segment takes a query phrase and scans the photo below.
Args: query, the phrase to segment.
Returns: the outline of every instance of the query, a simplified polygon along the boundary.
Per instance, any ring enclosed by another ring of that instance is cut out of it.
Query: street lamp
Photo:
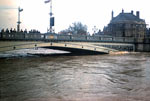
[[[97,29],[95,25],[94,28],[91,29],[95,32],[93,34],[95,35],[98,29]]]

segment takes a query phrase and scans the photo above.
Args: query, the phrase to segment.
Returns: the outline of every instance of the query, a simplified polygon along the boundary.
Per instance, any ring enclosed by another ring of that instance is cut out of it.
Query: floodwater
[[[131,54],[104,55],[82,56],[54,56],[32,57],[5,58],[0,59],[0,101],[150,101],[150,53],[129,53]]]

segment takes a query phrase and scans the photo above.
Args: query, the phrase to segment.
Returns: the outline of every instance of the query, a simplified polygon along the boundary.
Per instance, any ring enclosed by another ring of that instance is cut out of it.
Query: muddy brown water
[[[150,53],[132,53],[130,54],[104,55],[82,56],[56,56],[32,57],[12,58],[8,58],[0,59],[0,101],[150,101]]]

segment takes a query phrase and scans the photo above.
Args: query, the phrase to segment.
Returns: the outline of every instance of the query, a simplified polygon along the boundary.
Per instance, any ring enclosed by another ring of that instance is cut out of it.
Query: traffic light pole
[[[53,15],[52,10],[52,0],[51,0],[50,5],[50,22],[49,20],[50,24],[50,30],[49,28],[51,34],[53,31],[51,23],[51,19]]]

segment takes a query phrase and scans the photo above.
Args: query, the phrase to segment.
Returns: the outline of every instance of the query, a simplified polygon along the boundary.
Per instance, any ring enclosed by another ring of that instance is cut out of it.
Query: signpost
[[[20,32],[20,23],[21,25],[20,17],[20,13],[24,10],[19,7],[18,8],[18,20],[17,25],[18,23],[17,28],[17,32]]]

